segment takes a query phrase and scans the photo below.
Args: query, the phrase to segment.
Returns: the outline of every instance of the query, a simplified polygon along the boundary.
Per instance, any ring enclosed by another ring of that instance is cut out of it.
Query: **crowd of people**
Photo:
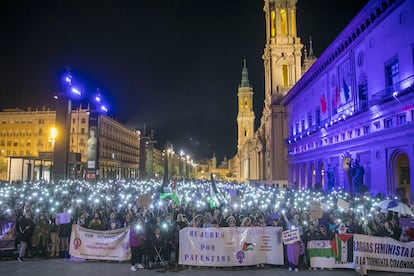
[[[301,267],[309,267],[309,259],[306,255],[306,245],[308,240],[332,240],[334,233],[354,233],[389,237],[402,241],[414,241],[414,229],[399,226],[400,213],[388,212],[377,207],[378,202],[385,199],[382,195],[351,194],[343,190],[335,190],[328,192],[309,190],[295,190],[274,185],[257,186],[234,183],[217,183],[217,193],[214,199],[210,191],[212,185],[211,181],[177,181],[172,185],[178,202],[171,197],[160,197],[162,185],[160,181],[132,181],[104,181],[93,183],[82,181],[64,181],[57,183],[50,183],[41,181],[9,184],[0,182],[0,221],[15,220],[17,237],[15,247],[18,251],[17,260],[22,261],[28,257],[55,258],[69,258],[69,245],[72,223],[94,230],[109,230],[130,227],[131,269],[151,268],[157,261],[165,265],[176,265],[178,260],[179,240],[179,231],[185,227],[232,227],[273,226],[285,229],[298,228],[303,241],[295,246],[286,248],[286,263],[289,270],[297,270]],[[56,213],[69,213],[72,220],[68,223],[56,223]]]

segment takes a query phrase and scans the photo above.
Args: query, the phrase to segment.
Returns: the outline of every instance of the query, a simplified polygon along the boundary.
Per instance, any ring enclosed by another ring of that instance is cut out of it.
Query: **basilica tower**
[[[303,46],[297,36],[296,25],[296,6],[297,0],[265,0],[264,5],[266,32],[266,42],[263,56],[265,77],[265,93],[264,108],[259,133],[262,137],[264,159],[263,160],[264,178],[270,180],[287,180],[288,176],[287,159],[287,148],[285,142],[287,137],[286,114],[285,108],[280,104],[281,100],[300,78],[302,73],[301,60],[301,51]]]
[[[238,130],[238,150],[250,139],[254,137],[254,123],[255,117],[253,109],[253,88],[249,85],[248,70],[246,66],[246,60],[244,60],[244,66],[242,70],[242,77],[241,82],[238,89],[238,114],[237,118]]]

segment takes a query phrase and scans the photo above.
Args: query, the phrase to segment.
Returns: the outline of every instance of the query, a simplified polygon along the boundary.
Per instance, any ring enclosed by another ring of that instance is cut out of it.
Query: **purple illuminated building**
[[[286,108],[287,118],[288,178],[289,182],[305,188],[321,188],[325,190],[341,188],[358,193],[368,191],[374,194],[399,195],[414,203],[414,173],[411,168],[414,168],[414,0],[371,0],[359,13],[293,87],[281,101]]]

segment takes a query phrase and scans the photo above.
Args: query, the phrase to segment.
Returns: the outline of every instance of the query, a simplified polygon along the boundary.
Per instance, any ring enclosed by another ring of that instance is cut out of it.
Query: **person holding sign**
[[[291,221],[288,221],[284,213],[283,214],[285,218],[288,223],[288,230],[283,232],[284,236],[283,238],[286,246],[287,257],[288,261],[288,265],[289,271],[299,271],[299,264],[300,256],[304,254],[305,248],[303,243],[300,237],[300,232],[304,232],[299,230],[299,218],[296,213]]]

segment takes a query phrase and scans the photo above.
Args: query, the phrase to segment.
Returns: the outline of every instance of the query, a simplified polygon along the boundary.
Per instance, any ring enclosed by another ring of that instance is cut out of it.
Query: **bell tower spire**
[[[266,44],[263,57],[265,68],[265,84],[267,105],[275,101],[279,101],[299,79],[301,76],[301,50],[303,46],[297,36],[296,21],[296,6],[297,0],[265,0],[264,8],[266,23]]]
[[[238,130],[238,150],[245,144],[247,140],[253,138],[254,134],[254,123],[255,117],[253,109],[253,88],[249,85],[248,71],[246,63],[246,59],[244,59],[244,65],[243,65],[241,82],[238,89],[238,114],[237,118]]]
[[[287,148],[285,142],[287,135],[287,130],[286,113],[285,109],[281,104],[281,100],[302,76],[302,72],[301,59],[303,46],[297,34],[296,21],[296,6],[297,0],[264,0],[264,7],[266,27],[266,42],[263,56],[265,77],[265,97],[263,114],[261,120],[261,124],[259,129],[262,136],[263,160],[262,162],[264,178],[268,180],[287,180],[288,176],[287,159]]]

